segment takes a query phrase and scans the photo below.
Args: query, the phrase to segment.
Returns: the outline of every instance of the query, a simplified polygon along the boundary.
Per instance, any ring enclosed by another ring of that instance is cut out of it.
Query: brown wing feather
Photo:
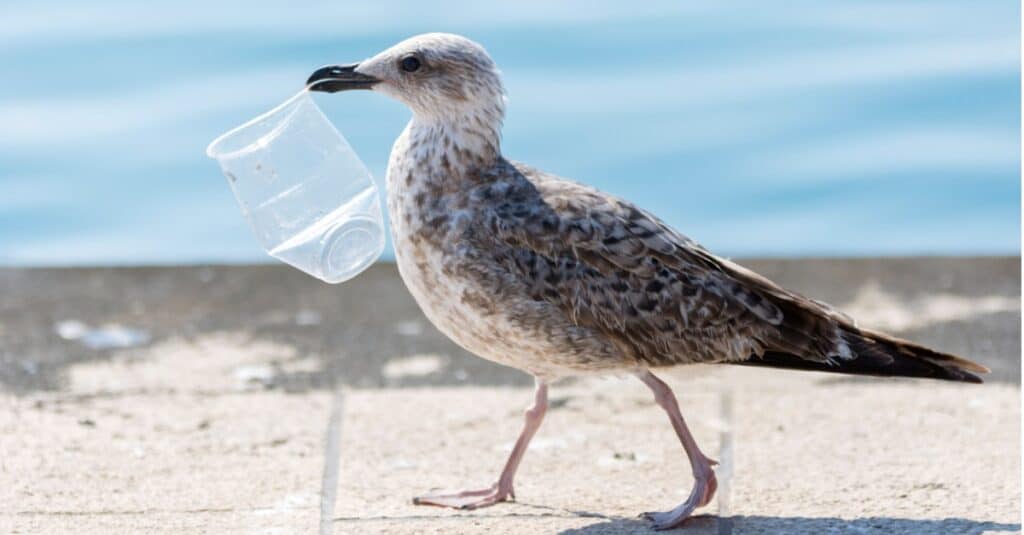
[[[517,164],[506,163],[494,171],[503,180],[502,192],[487,189],[482,203],[487,234],[511,248],[506,267],[521,276],[536,298],[556,304],[577,323],[603,333],[636,359],[654,366],[693,362],[739,361],[767,351],[781,351],[821,363],[849,356],[837,328],[841,317],[823,306],[781,288],[753,272],[715,256],[648,213],[631,204],[587,187]]]

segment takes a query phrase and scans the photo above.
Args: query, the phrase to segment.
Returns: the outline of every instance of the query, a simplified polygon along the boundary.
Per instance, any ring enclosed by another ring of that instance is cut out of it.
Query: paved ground
[[[614,378],[565,382],[552,389],[553,409],[525,460],[516,484],[519,502],[467,513],[411,506],[408,498],[425,490],[490,484],[514,438],[530,394],[528,377],[463,353],[432,329],[416,309],[390,266],[379,266],[344,286],[328,287],[282,266],[47,270],[0,270],[0,482],[0,533],[190,533],[352,533],[596,533],[647,532],[637,512],[676,505],[689,489],[689,469],[664,417],[638,382]],[[871,325],[978,360],[995,370],[986,386],[903,380],[875,380],[731,367],[696,367],[673,371],[668,377],[703,448],[721,460],[719,497],[689,527],[694,533],[1020,533],[1020,259],[779,260],[743,262],[786,285],[833,303]]]

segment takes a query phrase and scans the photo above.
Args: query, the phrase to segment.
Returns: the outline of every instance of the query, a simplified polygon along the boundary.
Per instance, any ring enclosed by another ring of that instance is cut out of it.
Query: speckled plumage
[[[503,89],[495,66],[477,44],[443,34],[433,34],[403,43],[360,66],[370,74],[412,50],[440,72],[421,72],[422,85],[384,90],[412,107],[415,116],[394,145],[387,175],[388,201],[397,260],[403,279],[430,320],[457,343],[480,356],[546,377],[692,363],[733,362],[779,353],[829,367],[859,357],[886,360],[890,345],[917,350],[917,346],[860,330],[849,319],[823,304],[797,295],[740,266],[716,256],[640,208],[592,188],[505,159],[500,153],[500,132],[504,109]],[[962,362],[931,351],[929,364],[941,368]]]
[[[710,502],[717,486],[713,460],[703,454],[687,426],[671,389],[648,369],[679,364],[729,362],[863,374],[898,375],[976,381],[984,366],[860,328],[829,306],[793,293],[738,265],[714,255],[638,207],[594,189],[503,158],[500,141],[505,100],[499,73],[482,46],[451,34],[428,34],[411,38],[355,66],[329,66],[316,71],[309,82],[328,91],[372,87],[401,101],[413,109],[413,118],[393,146],[387,174],[388,203],[397,262],[403,280],[429,319],[451,339],[479,356],[525,370],[537,377],[534,404],[526,411],[524,427],[497,482],[489,488],[417,497],[413,503],[461,508],[485,507],[514,497],[512,478],[545,414],[549,380],[566,374],[632,372],[651,389],[657,404],[665,411],[690,461],[695,483],[687,499],[671,511],[646,514],[658,530],[679,526],[697,508]]]

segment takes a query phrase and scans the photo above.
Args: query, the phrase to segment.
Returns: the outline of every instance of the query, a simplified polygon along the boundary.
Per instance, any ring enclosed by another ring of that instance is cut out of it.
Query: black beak
[[[331,93],[347,90],[358,89],[369,89],[381,80],[355,71],[359,64],[351,64],[349,65],[335,65],[322,67],[314,72],[308,79],[306,83],[308,89],[312,91],[319,91]]]

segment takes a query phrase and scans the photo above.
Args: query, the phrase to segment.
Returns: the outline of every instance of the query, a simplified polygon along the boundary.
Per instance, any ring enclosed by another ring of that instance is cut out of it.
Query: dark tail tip
[[[855,358],[826,362],[809,360],[788,353],[768,352],[759,357],[755,355],[746,361],[736,363],[743,365],[758,366],[866,376],[926,378],[980,384],[984,382],[975,372],[986,373],[988,369],[969,361],[957,357],[944,355],[927,350],[932,354],[950,358],[939,358],[905,354],[905,351],[881,352],[876,347],[874,351],[858,351]],[[969,363],[969,370],[967,365],[959,365],[960,362]]]
[[[888,369],[894,376],[923,377],[973,383],[984,383],[979,374],[989,373],[989,369],[970,360],[950,354],[939,352],[918,344],[869,330],[848,330],[843,336],[856,356],[855,361],[867,356],[869,360],[882,360],[882,369]]]
[[[944,377],[936,377],[941,379],[964,382],[978,384],[983,384],[984,382],[983,378],[973,373],[967,371],[956,369],[950,369],[946,368],[947,373]]]

